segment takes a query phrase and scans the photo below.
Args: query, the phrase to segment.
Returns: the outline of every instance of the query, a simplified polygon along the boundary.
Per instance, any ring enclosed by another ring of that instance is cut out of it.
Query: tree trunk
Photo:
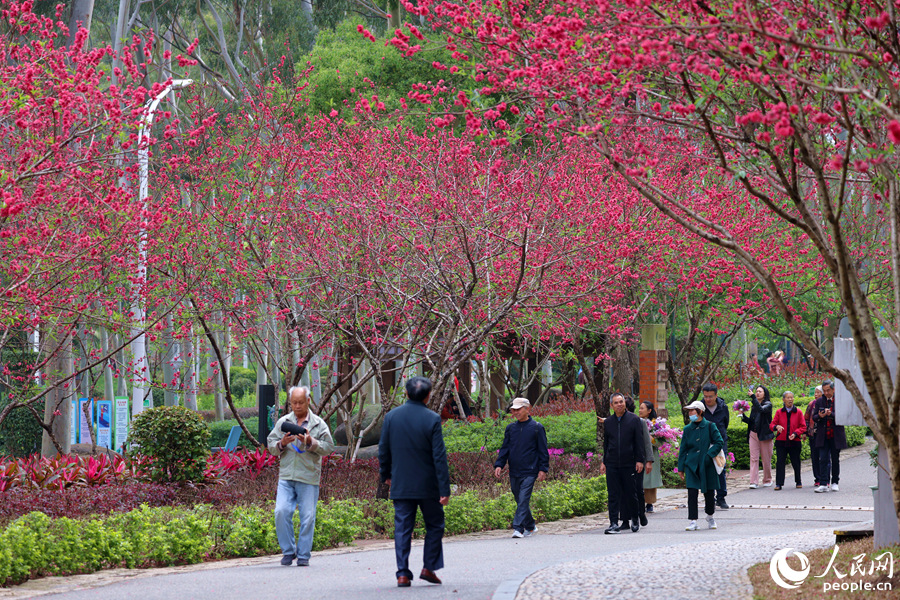
[[[66,330],[65,337],[60,345],[56,355],[50,362],[51,367],[47,373],[48,384],[54,386],[53,391],[48,394],[45,401],[44,418],[44,423],[49,426],[49,432],[45,429],[42,438],[41,456],[54,456],[58,453],[67,454],[71,451],[71,442],[72,400],[75,387],[72,376],[74,372],[74,358],[72,354],[72,337]],[[52,348],[56,345],[51,338],[48,348]]]
[[[197,378],[193,334],[192,327],[188,334],[181,343],[182,347],[182,363],[185,369],[184,380],[184,406],[194,411],[197,411]]]
[[[73,0],[69,21],[69,36],[67,46],[71,47],[75,41],[79,26],[90,31],[91,25],[92,15],[94,8],[94,0]]]

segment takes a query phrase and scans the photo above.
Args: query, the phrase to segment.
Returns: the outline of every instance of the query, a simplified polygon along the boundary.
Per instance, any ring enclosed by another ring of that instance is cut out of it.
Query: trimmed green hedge
[[[544,416],[535,419],[545,427],[549,448],[560,448],[569,453],[584,455],[589,452],[596,452],[596,415],[591,412],[574,412],[566,415]],[[444,424],[444,439],[448,452],[478,452],[483,448],[487,451],[496,451],[501,447],[506,426],[513,421],[512,417],[498,420],[488,420],[478,423],[467,423],[450,420]]]
[[[733,468],[738,469],[749,469],[750,463],[749,446],[747,436],[747,426],[738,419],[736,426],[734,420],[728,430],[728,451],[734,454],[735,460]],[[845,429],[849,448],[861,445],[865,442],[867,428],[859,426],[847,426]],[[801,451],[801,460],[810,459],[811,454],[809,440],[804,439]],[[773,450],[772,463],[775,466],[776,454]]]
[[[107,568],[125,567],[130,568],[197,563],[207,559],[276,554],[280,551],[276,537],[272,506],[240,506],[219,512],[206,504],[190,508],[178,507],[141,508],[100,518],[75,520],[64,517],[55,520],[41,512],[32,512],[12,522],[0,532],[0,586],[14,585],[36,576],[88,573]],[[388,499],[319,501],[313,547],[314,551],[378,534],[393,536],[393,505]],[[584,478],[574,476],[567,480],[542,483],[535,489],[531,503],[536,520],[543,522],[605,511],[607,498],[604,477]],[[516,507],[510,491],[495,498],[482,498],[472,490],[452,497],[445,511],[446,533],[450,535],[490,529],[502,529],[510,526]],[[424,526],[419,515],[415,535],[424,536]]]

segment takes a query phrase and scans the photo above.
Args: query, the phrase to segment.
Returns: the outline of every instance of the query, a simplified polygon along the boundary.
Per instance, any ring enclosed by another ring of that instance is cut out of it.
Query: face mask
[[[690,415],[689,414],[689,419],[691,422],[695,422],[698,421],[699,417],[698,415],[694,414]]]

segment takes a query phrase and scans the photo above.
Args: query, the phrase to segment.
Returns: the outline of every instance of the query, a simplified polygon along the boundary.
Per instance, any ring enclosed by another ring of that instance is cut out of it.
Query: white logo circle
[[[775,553],[770,562],[770,574],[774,582],[779,586],[786,589],[794,589],[799,587],[808,576],[810,571],[809,560],[805,555],[799,552],[793,552],[800,559],[800,570],[795,570],[790,567],[787,562],[787,556],[792,553],[793,548],[786,548]]]

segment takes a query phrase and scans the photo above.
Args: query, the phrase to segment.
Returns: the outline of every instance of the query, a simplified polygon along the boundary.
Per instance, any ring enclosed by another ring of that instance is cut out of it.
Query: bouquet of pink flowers
[[[733,405],[733,410],[736,412],[744,412],[749,411],[751,407],[749,402],[745,400],[737,400]]]
[[[664,442],[673,443],[680,438],[682,434],[682,430],[671,427],[664,417],[659,417],[650,422],[650,433],[653,443],[657,445]]]

